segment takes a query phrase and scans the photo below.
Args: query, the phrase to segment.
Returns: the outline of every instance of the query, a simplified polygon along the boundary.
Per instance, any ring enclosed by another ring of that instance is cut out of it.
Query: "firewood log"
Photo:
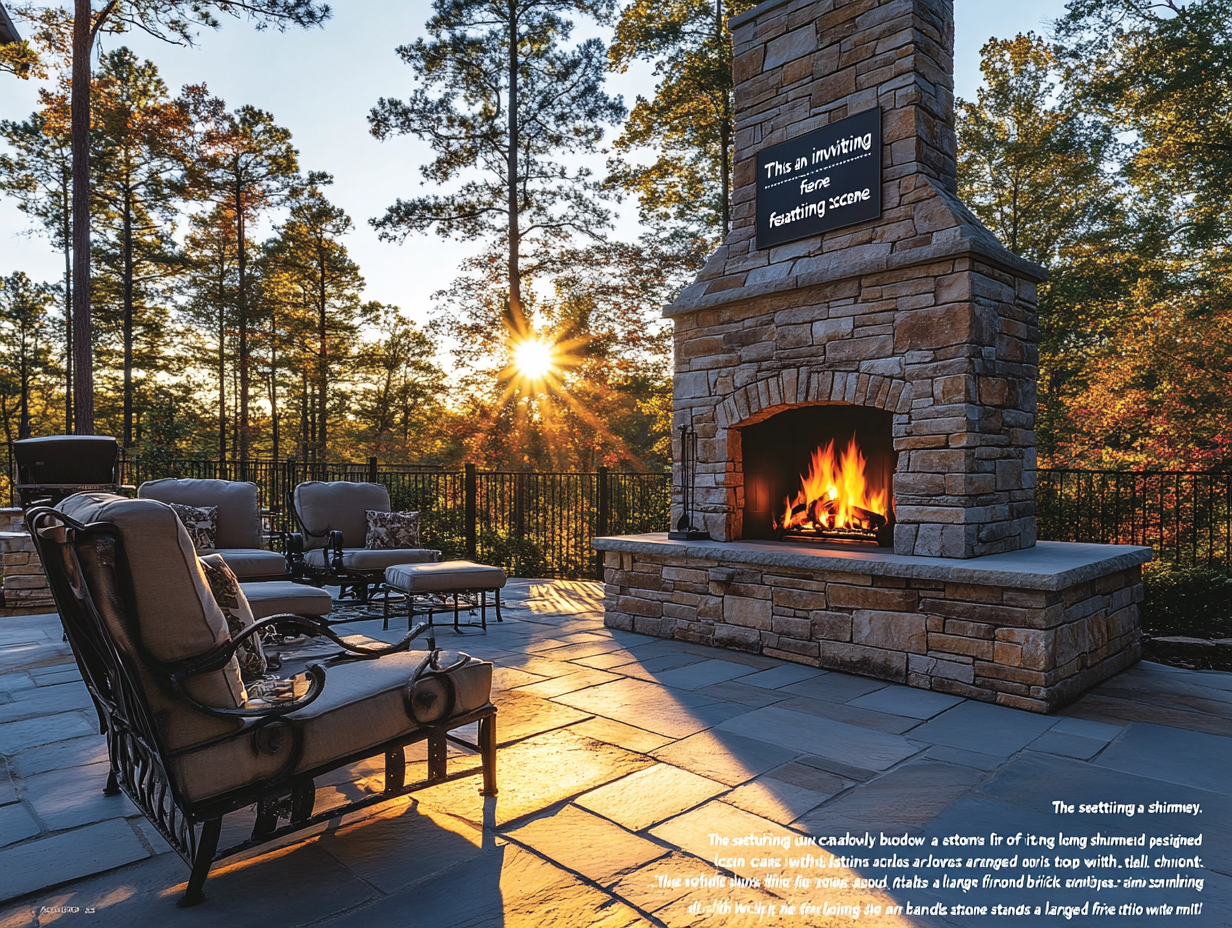
[[[857,506],[853,507],[853,513],[866,529],[874,531],[884,527],[887,523],[887,517],[880,514]]]

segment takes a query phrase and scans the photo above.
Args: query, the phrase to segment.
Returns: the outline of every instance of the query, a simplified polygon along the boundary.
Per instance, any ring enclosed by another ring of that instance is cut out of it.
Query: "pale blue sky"
[[[471,245],[442,240],[434,235],[413,237],[401,246],[380,242],[368,223],[399,196],[415,196],[419,188],[418,166],[429,158],[426,147],[409,137],[382,143],[369,136],[366,115],[379,96],[407,96],[411,88],[410,71],[395,55],[394,48],[420,35],[431,8],[428,0],[334,0],[334,16],[322,30],[258,33],[245,23],[225,19],[220,31],[203,33],[197,47],[186,49],[161,44],[142,35],[107,38],[108,48],[126,43],[156,63],[173,93],[184,84],[204,82],[232,108],[247,103],[266,109],[292,131],[303,169],[328,171],[337,178],[330,196],[351,215],[356,227],[347,244],[367,279],[367,298],[400,305],[414,319],[425,321],[431,293],[449,283]],[[1031,0],[1022,4],[996,0],[955,0],[956,30],[955,81],[959,97],[972,97],[979,83],[979,48],[990,36],[1005,37],[1030,30],[1047,32],[1047,22],[1064,13],[1065,0]],[[9,200],[0,199],[0,274],[22,269],[37,279],[59,280],[63,262],[40,235],[25,235],[30,226]],[[0,118],[25,118],[36,106],[36,87],[0,74]],[[654,84],[646,67],[612,77],[609,89],[630,103],[638,93],[651,94]],[[630,239],[637,236],[635,203],[622,204],[616,233]],[[602,156],[593,165],[602,170]]]

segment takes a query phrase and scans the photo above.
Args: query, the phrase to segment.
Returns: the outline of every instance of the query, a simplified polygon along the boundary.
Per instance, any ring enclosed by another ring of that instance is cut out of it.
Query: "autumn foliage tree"
[[[1232,342],[1232,251],[1232,0],[1144,4],[1128,0],[1074,0],[1056,26],[1068,82],[1080,105],[1129,140],[1119,173],[1132,192],[1131,220],[1115,233],[1120,252],[1104,261],[1105,276],[1130,275],[1116,310],[1117,329],[1089,354],[1083,376],[1084,389],[1065,400],[1075,426],[1065,457],[1074,462],[1182,468],[1226,468],[1232,460],[1227,423],[1232,419],[1232,359],[1225,347]]]
[[[609,55],[611,69],[624,73],[635,60],[653,61],[657,82],[653,99],[638,96],[615,146],[620,155],[610,163],[609,182],[637,196],[644,221],[682,223],[716,242],[730,229],[734,120],[732,43],[726,20],[755,6],[754,0],[637,0],[622,9]],[[647,164],[640,162],[641,149],[654,149],[654,160]]]

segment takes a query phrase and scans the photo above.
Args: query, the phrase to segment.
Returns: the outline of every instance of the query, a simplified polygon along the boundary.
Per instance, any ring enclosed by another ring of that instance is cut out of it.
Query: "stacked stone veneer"
[[[1078,581],[1015,586],[991,575],[985,584],[845,571],[743,563],[716,545],[707,552],[640,543],[636,537],[599,540],[605,551],[606,625],[645,634],[746,651],[828,669],[858,673],[923,688],[1040,712],[1052,711],[1140,658],[1137,606],[1142,597],[1140,564],[1150,549],[1127,549],[1139,553],[1120,557],[1104,574]]]
[[[720,541],[741,539],[744,496],[740,429],[797,405],[839,403],[890,410],[897,453],[895,553],[968,558],[1034,545],[1035,389],[1037,370],[1036,286],[1044,271],[1006,251],[957,199],[952,80],[953,10],[949,0],[772,0],[733,20],[736,126],[732,231],[698,277],[664,313],[675,322],[675,424],[693,423],[700,437],[695,497],[702,526]],[[882,217],[873,221],[767,249],[755,248],[755,152],[873,106],[883,110]]]
[[[0,616],[30,614],[53,611],[55,607],[51,592],[33,542],[24,526],[22,509],[0,509],[0,576],[4,577],[3,598],[0,602]]]

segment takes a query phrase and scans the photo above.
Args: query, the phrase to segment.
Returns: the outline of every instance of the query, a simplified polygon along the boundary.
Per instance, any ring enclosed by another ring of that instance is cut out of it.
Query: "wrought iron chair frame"
[[[349,592],[359,603],[368,604],[376,594],[387,594],[384,582],[384,568],[361,570],[347,568],[342,565],[343,547],[344,541],[342,532],[336,530],[328,532],[326,548],[327,556],[327,567],[321,568],[308,564],[305,559],[304,534],[312,534],[303,525],[298,513],[292,508],[300,532],[287,533],[286,554],[289,569],[293,580],[318,586],[325,585],[339,585],[339,599],[345,598]]]
[[[360,604],[369,604],[374,596],[380,595],[384,601],[384,615],[388,614],[388,600],[391,593],[384,580],[384,568],[354,569],[343,566],[344,540],[342,531],[332,530],[327,533],[315,533],[306,528],[294,501],[294,495],[288,497],[288,506],[300,531],[285,533],[285,551],[289,572],[295,581],[318,586],[339,585],[339,600],[346,597],[349,591]],[[326,567],[321,568],[308,564],[305,558],[305,535],[317,538],[326,537]],[[360,619],[378,618],[382,616],[368,615]]]
[[[482,774],[482,795],[496,796],[496,707],[490,704],[306,771],[292,774],[302,755],[303,733],[292,713],[318,699],[326,683],[326,664],[347,660],[372,660],[409,649],[411,641],[429,628],[422,625],[388,648],[372,649],[347,645],[324,623],[292,615],[266,617],[207,653],[172,663],[157,662],[144,650],[132,609],[132,585],[120,531],[108,522],[84,525],[42,505],[28,512],[27,521],[46,570],[67,637],[107,738],[110,768],[104,795],[126,794],[192,870],[185,893],[176,904],[189,907],[205,900],[203,887],[213,863],[320,823],[443,782]],[[281,750],[284,738],[290,738],[291,748],[279,770],[264,779],[202,801],[189,801],[168,769],[171,758],[204,745],[171,751],[163,741],[136,665],[139,660],[179,697],[201,713],[241,720],[240,733],[250,733],[255,750]],[[220,709],[199,704],[184,690],[187,679],[225,666],[245,639],[272,625],[324,636],[340,647],[339,657],[308,666],[308,692],[282,705],[250,709]],[[381,754],[385,757],[384,791],[313,815],[316,777]],[[256,804],[257,816],[251,838],[223,850],[218,848],[223,816]],[[406,785],[405,746],[428,741],[428,779]],[[448,773],[446,752],[450,743],[478,753],[483,761],[478,769]],[[109,632],[104,613],[124,629],[137,653],[131,655]],[[476,721],[479,733],[474,744],[451,733]]]

